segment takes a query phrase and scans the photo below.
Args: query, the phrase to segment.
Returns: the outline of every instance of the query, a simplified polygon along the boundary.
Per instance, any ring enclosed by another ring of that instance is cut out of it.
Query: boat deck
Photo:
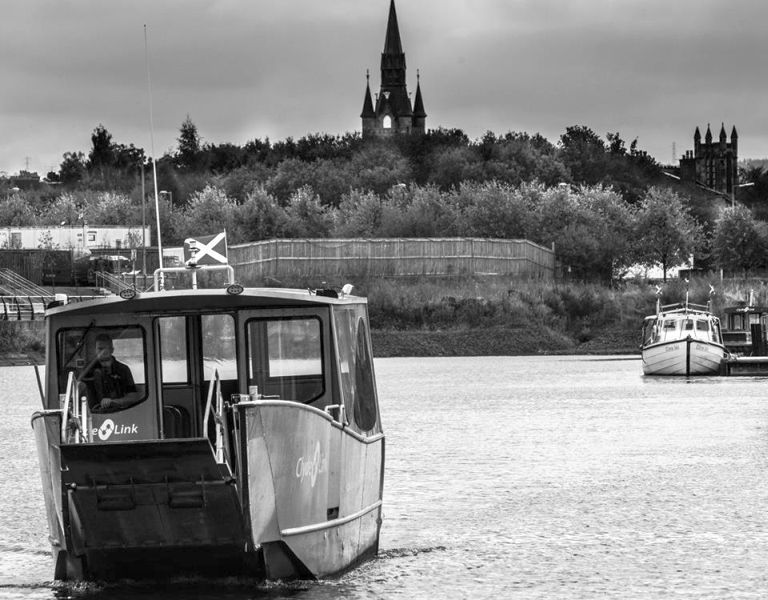
[[[741,356],[739,357],[733,357],[724,359],[721,365],[721,374],[728,376],[745,376],[768,375],[768,356]]]

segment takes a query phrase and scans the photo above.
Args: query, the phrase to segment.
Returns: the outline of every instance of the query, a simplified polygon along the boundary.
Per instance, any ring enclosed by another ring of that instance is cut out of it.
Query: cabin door
[[[163,412],[163,438],[198,437],[205,435],[202,430],[207,396],[214,374],[218,372],[223,397],[228,400],[231,393],[235,393],[237,388],[237,377],[234,318],[228,314],[205,314],[180,316],[162,317],[157,318],[157,333],[159,341],[159,357]]]

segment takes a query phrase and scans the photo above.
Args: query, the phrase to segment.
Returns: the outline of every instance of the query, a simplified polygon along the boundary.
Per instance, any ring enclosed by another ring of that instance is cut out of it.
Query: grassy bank
[[[410,281],[381,279],[357,284],[354,293],[368,297],[374,349],[376,356],[429,356],[567,354],[576,353],[612,354],[637,353],[641,320],[655,310],[656,286],[648,283],[630,283],[614,288],[591,284],[569,283],[519,282],[490,277],[442,280],[416,279]],[[751,290],[759,304],[768,304],[768,289],[762,281],[739,280],[723,284],[713,279],[702,278],[689,282],[675,280],[663,285],[660,298],[663,305],[684,301],[687,291],[691,302],[705,304],[711,299],[713,311],[721,316],[723,308],[748,298]],[[23,326],[0,322],[0,354],[31,352],[38,355],[44,351],[43,331],[37,326]],[[311,287],[313,282],[292,282],[299,287]],[[716,292],[710,296],[711,285]]]

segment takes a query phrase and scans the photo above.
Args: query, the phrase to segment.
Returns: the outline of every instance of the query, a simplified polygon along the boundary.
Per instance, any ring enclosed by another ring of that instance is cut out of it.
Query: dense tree
[[[320,199],[310,186],[304,186],[293,193],[285,207],[286,219],[284,231],[286,237],[295,238],[321,238],[328,237],[333,227],[333,212],[321,204]]]
[[[565,133],[560,136],[560,159],[569,170],[575,182],[591,185],[601,182],[606,172],[606,150],[604,142],[595,132],[585,126],[572,126],[567,128]]]
[[[63,226],[72,226],[83,223],[83,210],[82,201],[75,194],[67,192],[60,195],[49,207],[47,211],[41,218],[41,223],[46,225]]]
[[[639,207],[635,221],[635,252],[639,262],[648,266],[661,265],[664,280],[666,281],[668,269],[673,266],[686,263],[702,243],[702,227],[691,215],[681,198],[675,193],[668,189],[653,187],[648,190]]]
[[[599,255],[592,267],[593,274],[605,281],[622,274],[633,262],[632,245],[633,213],[621,195],[612,189],[608,189],[600,186],[589,188],[582,187],[579,191],[583,204],[592,216],[593,230],[590,235],[596,242],[599,249]]]
[[[447,190],[456,187],[464,181],[482,181],[483,166],[481,157],[476,149],[469,147],[455,147],[436,151],[431,159],[431,174],[428,181],[443,190]]]
[[[180,134],[177,139],[178,147],[175,159],[176,164],[179,168],[186,169],[194,169],[197,165],[201,147],[201,142],[196,125],[192,121],[188,113],[180,128]]]
[[[115,162],[114,148],[112,142],[112,136],[101,123],[94,130],[91,136],[92,147],[88,156],[87,167],[89,171],[98,171],[103,176],[105,169],[113,166]]]
[[[742,205],[737,205],[723,210],[714,227],[712,246],[713,255],[718,266],[726,270],[741,272],[746,275],[752,270],[766,266],[766,254],[768,250],[768,232],[766,228],[766,223],[757,221],[748,208]]]
[[[400,224],[400,237],[448,237],[457,235],[457,215],[450,201],[450,195],[442,194],[436,186],[418,186],[408,189],[401,187],[393,188],[385,204],[384,226],[387,226],[387,213],[391,217],[398,213],[398,220]]]
[[[113,165],[116,169],[120,169],[127,175],[139,173],[142,166],[146,164],[146,158],[143,149],[137,148],[132,144],[127,146],[123,144],[114,144],[112,149],[114,161]]]
[[[540,186],[528,186],[524,191],[533,197],[529,201],[534,208],[535,230],[530,236],[534,241],[547,246],[554,245],[558,259],[570,275],[582,279],[598,279],[609,282],[630,260],[629,231],[631,227],[631,212],[618,194],[601,186],[573,188],[563,185],[555,188],[544,188]]]
[[[133,204],[132,200],[125,195],[112,192],[103,192],[98,194],[96,200],[89,203],[85,216],[88,223],[97,224],[101,226],[118,226],[123,227],[141,225],[141,208],[140,203]]]
[[[232,237],[233,243],[239,243],[285,237],[285,230],[288,219],[287,213],[274,196],[270,195],[263,186],[254,189],[248,193],[244,201],[236,208],[236,222]]]
[[[32,226],[36,224],[37,220],[36,216],[24,192],[17,192],[10,195],[0,202],[0,223],[6,226],[19,227]]]
[[[381,196],[385,195],[394,185],[412,181],[412,172],[410,163],[397,146],[392,144],[370,144],[355,154],[350,161],[349,166],[350,183],[348,188],[371,191]]]
[[[381,237],[383,207],[381,198],[376,194],[370,191],[352,190],[343,196],[338,208],[333,233],[333,237]]]
[[[210,144],[205,144],[201,151],[197,154],[194,160],[199,165],[207,171],[218,174],[226,174],[247,164],[248,156],[244,149],[230,143],[216,145]]]
[[[63,156],[63,160],[60,165],[59,176],[60,180],[63,184],[70,185],[76,184],[82,180],[86,172],[86,168],[85,155],[81,152],[65,152]]]
[[[203,191],[193,193],[185,207],[174,214],[174,229],[178,236],[209,235],[217,233],[224,230],[233,231],[237,220],[235,201],[228,197],[221,189],[208,185]]]
[[[485,183],[464,183],[450,193],[454,197],[451,203],[457,207],[458,216],[457,223],[458,235],[491,238],[529,238],[533,230],[533,207],[528,203],[529,198],[517,188],[496,182]]]

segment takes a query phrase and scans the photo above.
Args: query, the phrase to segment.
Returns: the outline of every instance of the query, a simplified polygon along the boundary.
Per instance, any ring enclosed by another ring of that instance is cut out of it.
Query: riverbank
[[[627,284],[617,288],[587,284],[537,281],[513,282],[499,278],[438,280],[421,278],[410,281],[384,280],[362,282],[356,292],[368,298],[374,356],[380,357],[473,356],[511,356],[557,354],[639,354],[639,332],[644,317],[655,312],[656,287],[642,282]],[[691,302],[705,304],[711,300],[713,313],[722,315],[723,308],[754,293],[757,304],[768,303],[768,287],[748,281],[721,287],[711,296],[713,282],[703,279],[689,282],[671,281],[665,285],[659,301],[664,304],[683,301],[688,294]],[[27,353],[37,362],[45,352],[42,322],[17,324],[0,322],[0,356],[7,357],[1,364],[17,364]]]
[[[608,327],[587,341],[580,342],[573,338],[547,327],[530,325],[513,327],[486,327],[434,330],[391,330],[371,329],[374,356],[381,357],[484,356],[508,356],[570,354],[638,354],[637,333],[615,328]],[[0,366],[14,366],[44,363],[43,328],[26,326],[21,337],[11,334],[12,324],[5,324],[5,336],[12,335],[19,343],[0,351]]]
[[[434,331],[416,330],[399,331],[393,330],[372,330],[372,340],[374,355],[378,357],[480,356],[511,356],[561,354],[639,354],[638,333],[608,328],[588,341],[580,342],[566,335],[545,327],[524,326],[520,327],[493,327],[453,330],[438,330]]]

